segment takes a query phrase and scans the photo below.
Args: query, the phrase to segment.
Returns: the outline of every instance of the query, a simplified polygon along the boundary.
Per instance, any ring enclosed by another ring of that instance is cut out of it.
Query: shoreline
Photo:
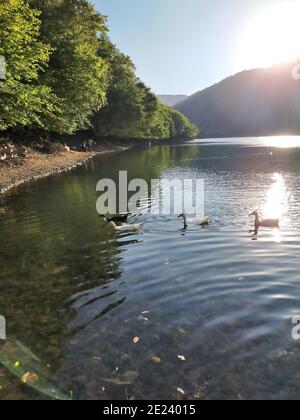
[[[88,152],[67,151],[53,154],[46,154],[38,152],[31,152],[23,159],[11,166],[0,166],[0,197],[4,196],[13,189],[21,185],[37,180],[70,171],[78,167],[83,165],[88,161],[96,156],[104,154],[127,150],[129,148],[127,147],[114,146],[112,145],[100,151]]]

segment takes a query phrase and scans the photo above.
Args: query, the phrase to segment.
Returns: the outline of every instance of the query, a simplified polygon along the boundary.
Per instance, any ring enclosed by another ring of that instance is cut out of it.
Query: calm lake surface
[[[1,344],[0,350],[13,353],[14,342],[19,341],[39,357],[47,373],[47,380],[62,392],[75,399],[199,399],[300,398],[300,342],[292,339],[292,318],[300,313],[300,208],[300,138],[270,138],[263,139],[210,140],[175,146],[165,146],[134,150],[99,157],[73,172],[43,180],[17,189],[0,201],[9,211],[0,218],[1,245],[0,264],[0,312],[7,320],[9,344]],[[129,220],[143,223],[143,234],[124,234],[118,237],[96,213],[96,182],[102,178],[118,179],[119,170],[129,170],[129,178],[193,178],[197,176],[205,180],[205,212],[213,221],[208,228],[190,227],[183,233],[181,222],[172,216],[154,216],[145,212]],[[4,368],[0,368],[0,398],[45,398],[19,382]],[[247,215],[257,208],[266,217],[281,217],[281,231],[261,230],[256,241],[247,233],[254,220]],[[138,336],[140,341],[134,345],[133,338]]]

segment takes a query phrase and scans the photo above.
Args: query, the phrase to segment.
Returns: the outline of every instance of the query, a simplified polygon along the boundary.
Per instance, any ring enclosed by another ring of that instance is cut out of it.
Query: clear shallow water
[[[60,390],[77,399],[99,398],[175,399],[252,398],[300,398],[300,343],[291,339],[292,317],[300,314],[299,266],[300,190],[300,139],[242,139],[196,142],[179,146],[163,146],[100,157],[74,172],[40,181],[18,189],[1,201],[1,205],[9,208],[8,213],[0,218],[1,243],[0,264],[0,313],[7,317],[9,338],[21,341],[48,365],[48,377]],[[208,228],[191,227],[184,233],[179,221],[172,217],[143,214],[134,219],[144,223],[142,235],[129,234],[117,237],[95,212],[96,182],[103,177],[118,178],[118,171],[128,169],[130,178],[201,177],[205,180],[205,211],[213,221]],[[251,221],[247,214],[256,208],[267,217],[281,216],[281,231],[261,230],[255,242],[248,233]],[[1,368],[0,373],[0,398],[42,398],[37,394],[22,386]],[[289,148],[273,147],[285,142]],[[138,344],[132,344],[135,336],[141,338]],[[154,363],[153,357],[162,359],[160,364]],[[176,391],[182,387],[185,397]],[[186,361],[179,360],[178,355],[184,356]]]

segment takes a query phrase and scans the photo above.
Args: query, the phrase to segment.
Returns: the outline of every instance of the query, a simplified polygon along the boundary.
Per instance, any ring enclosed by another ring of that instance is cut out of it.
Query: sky
[[[245,31],[252,21],[267,8],[274,4],[283,3],[289,0],[93,0],[96,7],[101,13],[108,16],[108,23],[110,30],[110,37],[120,50],[131,57],[137,68],[137,75],[157,94],[192,94],[244,69],[242,61],[239,56],[241,48],[241,40]]]

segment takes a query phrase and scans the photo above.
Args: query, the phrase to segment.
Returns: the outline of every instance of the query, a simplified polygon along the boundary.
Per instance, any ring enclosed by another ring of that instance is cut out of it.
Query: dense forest
[[[300,130],[300,80],[292,77],[292,69],[296,67],[294,62],[276,66],[266,69],[259,69],[244,71],[226,79],[217,84],[197,93],[175,106],[177,110],[183,113],[194,123],[200,127],[202,136],[211,137],[271,136],[276,135],[299,134]]]
[[[96,137],[105,138],[154,139],[189,138],[196,136],[198,129],[185,117],[179,112],[161,104],[155,95],[136,76],[134,65],[129,57],[125,56],[110,40],[106,18],[98,12],[88,0],[0,0],[0,56],[4,57],[6,65],[6,79],[0,81],[0,132],[35,130],[51,134],[72,135],[85,130],[92,130]]]

